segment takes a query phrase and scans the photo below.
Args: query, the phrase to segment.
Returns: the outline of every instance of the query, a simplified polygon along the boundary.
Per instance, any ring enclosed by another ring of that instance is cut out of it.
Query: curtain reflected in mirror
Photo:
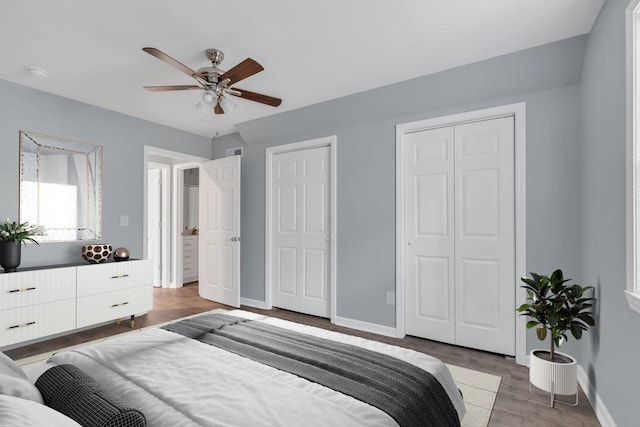
[[[86,240],[97,240],[101,238],[101,184],[102,150],[101,146],[44,135],[26,131],[20,131],[20,221],[44,226],[46,235],[35,238],[40,242],[52,242]]]

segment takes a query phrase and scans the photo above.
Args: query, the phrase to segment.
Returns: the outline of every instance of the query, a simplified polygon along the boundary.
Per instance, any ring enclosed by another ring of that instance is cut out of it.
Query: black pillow
[[[146,419],[143,413],[137,409],[128,407],[120,397],[103,389],[94,379],[73,365],[59,365],[45,371],[38,379],[35,384],[42,395],[45,404],[71,418],[83,426],[94,427],[146,427]]]

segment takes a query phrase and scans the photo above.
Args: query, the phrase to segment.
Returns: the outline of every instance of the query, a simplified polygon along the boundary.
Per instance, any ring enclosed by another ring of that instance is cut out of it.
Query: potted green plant
[[[550,335],[550,350],[537,349],[531,350],[530,363],[530,383],[542,390],[551,393],[552,407],[556,394],[575,395],[577,405],[577,361],[571,356],[556,351],[556,347],[567,341],[569,332],[578,341],[584,332],[594,325],[593,304],[596,298],[592,296],[587,296],[587,292],[593,292],[594,287],[568,283],[572,279],[564,279],[562,270],[558,269],[548,276],[531,273],[531,277],[520,278],[526,284],[521,287],[527,291],[527,302],[516,309],[518,312],[531,318],[527,323],[527,329],[536,328],[537,337],[543,342]]]
[[[42,226],[31,225],[27,222],[22,223],[18,223],[7,218],[5,222],[0,225],[0,264],[4,269],[5,272],[15,272],[21,261],[21,244],[26,244],[27,240],[37,244],[39,243],[33,238],[34,236],[43,235],[44,230]]]

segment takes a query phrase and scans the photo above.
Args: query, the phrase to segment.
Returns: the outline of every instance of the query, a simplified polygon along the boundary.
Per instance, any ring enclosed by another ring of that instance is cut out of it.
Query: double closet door
[[[404,136],[405,204],[405,242],[404,271],[406,295],[405,309],[407,334],[463,346],[510,355],[515,355],[515,215],[514,172],[514,117],[500,118],[408,133]]]

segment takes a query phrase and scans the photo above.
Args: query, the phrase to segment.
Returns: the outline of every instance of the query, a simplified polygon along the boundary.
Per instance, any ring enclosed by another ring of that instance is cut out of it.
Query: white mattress
[[[144,331],[112,339],[93,345],[59,353],[49,359],[56,364],[70,363],[85,371],[103,385],[121,396],[128,404],[141,410],[145,415],[149,426],[286,426],[397,426],[396,422],[381,410],[348,396],[290,374],[186,337],[160,329],[149,329]],[[436,358],[411,350],[239,310],[225,313],[266,323],[276,326],[369,349],[396,357],[428,371],[438,379],[447,392],[462,420],[465,410],[460,394],[446,366]]]

